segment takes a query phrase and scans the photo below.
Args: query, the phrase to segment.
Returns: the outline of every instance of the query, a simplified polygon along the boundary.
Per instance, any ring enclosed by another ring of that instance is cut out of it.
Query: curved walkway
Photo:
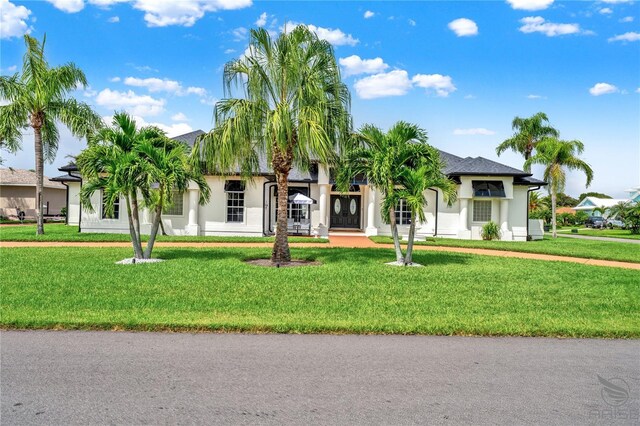
[[[640,270],[640,263],[593,259],[565,256],[498,250],[452,247],[415,245],[413,250],[420,251],[438,251],[501,257],[564,262],[629,269]],[[291,247],[336,248],[365,248],[388,249],[393,248],[393,244],[377,244],[365,237],[337,236],[332,236],[329,243],[290,243]],[[130,247],[130,243],[126,242],[10,242],[0,241],[0,248],[37,247],[91,247],[95,248],[118,247]],[[184,242],[156,242],[155,247],[211,248],[233,247],[262,248],[272,247],[273,243],[236,243]]]

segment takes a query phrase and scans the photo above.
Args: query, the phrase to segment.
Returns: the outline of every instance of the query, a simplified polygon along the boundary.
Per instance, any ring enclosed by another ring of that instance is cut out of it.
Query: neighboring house
[[[625,190],[625,192],[629,192],[629,197],[628,201],[630,201],[636,203],[640,203],[640,186],[637,186],[637,187]]]
[[[29,170],[5,168],[0,168],[0,215],[13,217],[21,211],[25,213],[25,217],[31,219],[36,217],[36,187],[37,177],[35,172]],[[44,187],[42,197],[42,206],[44,215],[59,215],[62,209],[66,204],[66,189],[64,185],[58,182],[51,182],[45,175],[44,180]]]
[[[450,207],[443,201],[441,192],[434,189],[427,191],[426,222],[417,224],[418,237],[433,236],[479,240],[481,227],[490,220],[498,223],[502,231],[502,240],[525,241],[528,234],[541,239],[540,221],[530,221],[536,229],[528,229],[528,193],[547,183],[532,178],[531,174],[481,157],[464,159],[441,151],[441,156],[446,165],[444,172],[458,184],[458,200]],[[174,192],[174,204],[163,215],[163,225],[169,235],[222,235],[259,236],[273,234],[276,220],[277,188],[273,173],[264,160],[256,177],[245,183],[237,176],[206,176],[211,191],[210,203],[198,206],[198,189],[194,184],[184,193]],[[289,178],[289,195],[291,202],[287,213],[290,233],[325,236],[330,231],[345,231],[358,232],[364,235],[390,235],[390,227],[382,221],[380,213],[381,195],[370,187],[364,179],[354,180],[348,194],[341,194],[335,187],[331,171],[319,164],[313,164],[309,170],[292,169]],[[101,193],[97,191],[91,199],[95,212],[81,211],[78,200],[81,181],[74,164],[59,169],[67,172],[67,176],[56,178],[69,186],[68,224],[79,224],[82,232],[129,232],[123,202],[116,204],[114,218],[105,217]],[[408,234],[410,215],[405,204],[401,201],[396,211],[400,234]],[[142,230],[148,234],[151,224],[151,213],[145,209],[141,214]],[[175,138],[191,146],[202,131],[195,131]]]
[[[626,199],[607,199],[595,197],[586,197],[582,199],[574,209],[577,211],[582,211],[586,212],[590,216],[601,216],[607,219],[608,215],[608,209],[612,207],[621,202],[626,202],[630,200]],[[605,209],[604,215],[601,211],[594,210],[598,208]]]

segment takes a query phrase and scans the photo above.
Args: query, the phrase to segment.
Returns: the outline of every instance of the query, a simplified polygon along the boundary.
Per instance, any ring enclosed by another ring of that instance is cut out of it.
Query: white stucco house
[[[608,209],[620,203],[636,203],[640,202],[640,186],[637,187],[631,188],[624,191],[629,194],[629,198],[619,199],[610,199],[595,197],[586,197],[580,201],[574,209],[577,211],[583,211],[592,216],[602,216],[606,218],[610,217]],[[604,209],[604,214],[600,211],[594,209]]]
[[[445,173],[458,184],[458,200],[450,207],[443,201],[441,193],[433,188],[427,192],[426,222],[417,224],[417,238],[428,236],[469,239],[480,239],[480,229],[486,222],[493,221],[500,225],[503,241],[525,241],[530,234],[534,239],[542,237],[541,222],[528,219],[528,194],[547,183],[533,178],[531,174],[481,157],[463,158],[441,151],[441,156],[446,165]],[[174,205],[163,214],[163,224],[167,233],[175,235],[205,235],[260,236],[273,234],[276,220],[277,188],[274,176],[265,161],[258,175],[245,183],[237,176],[206,176],[211,191],[210,203],[198,206],[198,188],[194,185],[184,193],[174,193]],[[294,234],[325,236],[333,232],[349,231],[365,235],[390,235],[390,227],[382,222],[380,212],[381,196],[363,180],[354,180],[348,194],[340,193],[335,187],[331,171],[319,164],[313,164],[309,170],[293,169],[289,177],[289,195],[291,202],[287,213],[290,232]],[[73,163],[59,169],[67,174],[53,179],[68,185],[68,225],[78,225],[82,232],[105,232],[128,233],[128,222],[123,203],[116,207],[116,214],[111,218],[105,217],[100,193],[95,193],[92,202],[95,212],[90,213],[80,208],[79,197],[82,179]],[[399,203],[396,214],[402,235],[408,234],[410,216],[403,203]],[[199,130],[173,138],[190,145],[204,132]],[[142,232],[149,232],[151,224],[151,212],[142,211]]]

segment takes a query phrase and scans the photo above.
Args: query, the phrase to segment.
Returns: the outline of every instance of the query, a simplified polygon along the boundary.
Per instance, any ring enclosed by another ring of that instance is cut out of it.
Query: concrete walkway
[[[584,235],[574,234],[557,233],[557,237],[564,237],[577,239],[601,241],[614,242],[628,243],[635,244],[640,244],[640,239],[632,239],[609,237],[605,237]]]
[[[489,256],[564,262],[575,263],[598,266],[613,267],[628,269],[640,270],[640,263],[580,258],[576,257],[498,250],[435,246],[416,245],[413,250],[420,251],[439,251]],[[337,248],[359,248],[388,249],[393,248],[393,244],[377,244],[363,236],[356,237],[352,236],[331,236],[328,243],[291,243],[290,247]],[[131,247],[130,243],[124,242],[8,242],[0,241],[0,248],[35,247],[92,247],[96,248],[117,247]],[[222,243],[200,242],[157,242],[154,247],[191,248],[221,248],[228,247],[265,248],[272,247],[273,243]]]
[[[0,414],[4,425],[194,424],[334,425],[487,424],[526,425],[637,424],[640,403],[639,340],[617,340],[532,338],[493,338],[434,336],[280,335],[99,332],[3,331],[1,335]],[[613,402],[605,391],[607,381],[627,392]]]

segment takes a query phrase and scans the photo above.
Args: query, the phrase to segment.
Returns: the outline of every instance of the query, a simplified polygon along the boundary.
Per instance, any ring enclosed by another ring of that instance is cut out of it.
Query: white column
[[[508,216],[509,201],[511,200],[505,199],[500,200],[500,221],[501,239],[511,241],[513,238],[512,232],[509,229],[508,220]]]
[[[319,187],[320,192],[319,201],[319,213],[320,211],[319,224],[317,230],[317,236],[328,236],[327,215],[327,209],[328,185],[324,184],[320,184]]]
[[[186,233],[189,235],[199,235],[198,215],[199,199],[199,191],[196,189],[189,189],[188,192],[188,223],[186,229]]]
[[[366,236],[372,236],[377,235],[378,231],[377,227],[375,225],[376,198],[374,187],[369,186],[368,196],[367,211],[367,222],[365,232]]]
[[[461,198],[459,202],[460,202],[459,222],[458,238],[465,239],[471,239],[472,237],[471,232],[468,227],[468,209],[469,199]]]

